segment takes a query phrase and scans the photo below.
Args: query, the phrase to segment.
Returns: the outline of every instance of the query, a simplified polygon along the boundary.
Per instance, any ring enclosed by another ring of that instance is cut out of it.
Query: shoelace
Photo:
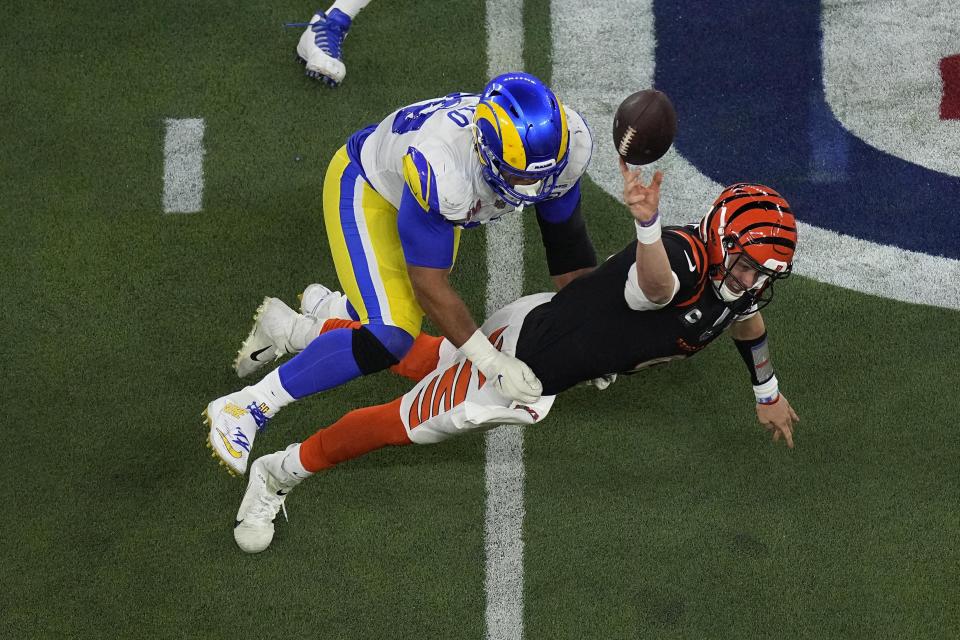
[[[285,23],[284,27],[310,27],[315,34],[315,43],[317,47],[332,57],[340,60],[342,42],[348,30],[338,23],[328,18],[325,14],[320,14],[324,16],[315,22],[299,23]]]
[[[253,402],[246,407],[255,421],[258,432],[264,430],[270,418],[265,415],[256,402]]]
[[[284,500],[270,492],[268,485],[266,494],[259,496],[259,500],[250,510],[246,516],[252,520],[262,520],[266,522],[271,522],[276,516],[278,512],[282,510],[285,520],[289,522]]]

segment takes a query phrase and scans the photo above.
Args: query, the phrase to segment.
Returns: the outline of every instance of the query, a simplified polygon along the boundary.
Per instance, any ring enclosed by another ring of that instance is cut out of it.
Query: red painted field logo
[[[942,58],[939,65],[943,86],[943,91],[940,109],[940,120],[960,120],[960,54]]]

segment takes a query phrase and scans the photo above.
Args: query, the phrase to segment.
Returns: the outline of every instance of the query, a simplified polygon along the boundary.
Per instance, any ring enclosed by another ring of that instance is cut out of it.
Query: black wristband
[[[766,331],[760,337],[748,340],[733,340],[750,373],[752,384],[756,386],[765,383],[775,375],[770,357]]]

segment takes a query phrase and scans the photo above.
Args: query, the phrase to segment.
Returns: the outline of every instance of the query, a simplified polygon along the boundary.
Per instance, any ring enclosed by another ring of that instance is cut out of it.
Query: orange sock
[[[390,367],[391,371],[401,376],[418,381],[434,370],[439,360],[439,350],[442,338],[421,333],[416,338],[410,350],[399,363]],[[340,328],[358,329],[362,324],[358,321],[348,319],[332,318],[325,321],[318,335]]]
[[[410,350],[398,364],[389,368],[392,372],[415,381],[419,381],[436,368],[439,360],[439,351],[443,338],[432,336],[421,332],[416,338]]]
[[[345,328],[356,329],[360,327],[361,325],[360,321],[356,321],[351,319],[331,318],[326,320],[318,334],[319,335],[335,329]]]
[[[344,416],[334,424],[317,432],[302,443],[299,449],[301,463],[306,470],[314,472],[329,468],[343,461],[355,458],[388,445],[397,446],[411,444],[400,417],[400,405],[402,397],[386,404],[354,410]]]

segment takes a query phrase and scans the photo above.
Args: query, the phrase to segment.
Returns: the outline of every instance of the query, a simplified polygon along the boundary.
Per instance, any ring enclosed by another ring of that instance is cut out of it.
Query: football
[[[614,119],[613,132],[614,143],[617,150],[627,163],[634,165],[644,165],[655,161],[663,156],[670,147],[676,133],[677,122],[674,108],[669,98],[662,92],[652,89],[647,89],[631,94],[619,105]]]

